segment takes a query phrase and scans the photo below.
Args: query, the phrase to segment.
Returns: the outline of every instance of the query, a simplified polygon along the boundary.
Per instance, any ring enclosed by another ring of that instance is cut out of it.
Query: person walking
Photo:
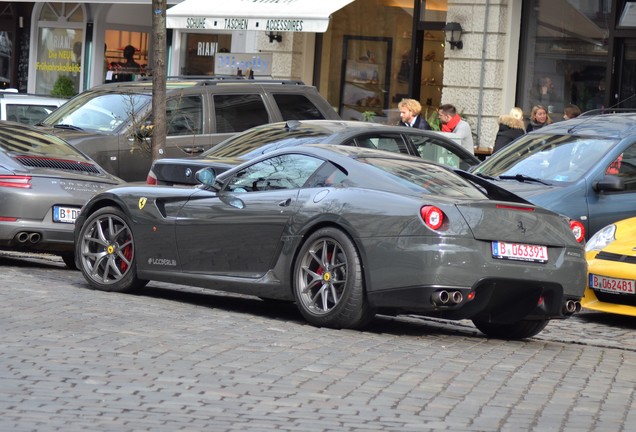
[[[548,111],[546,107],[542,105],[536,105],[531,109],[530,122],[526,128],[526,132],[530,132],[538,129],[544,126],[552,123],[552,120],[548,114]]]
[[[438,116],[441,123],[441,131],[454,133],[460,137],[462,147],[463,147],[472,154],[474,154],[474,144],[471,127],[466,121],[462,120],[455,107],[450,104],[444,104],[438,108]]]
[[[566,120],[578,117],[581,113],[581,111],[579,107],[575,105],[571,104],[565,107],[564,112],[563,119]]]
[[[523,111],[517,107],[511,109],[509,114],[501,115],[498,119],[499,129],[495,141],[493,152],[494,153],[500,150],[519,137],[525,134],[525,128],[523,120]]]
[[[429,124],[425,119],[421,117],[422,106],[416,99],[405,99],[407,98],[401,100],[398,104],[400,119],[399,125],[427,130],[432,130]]]

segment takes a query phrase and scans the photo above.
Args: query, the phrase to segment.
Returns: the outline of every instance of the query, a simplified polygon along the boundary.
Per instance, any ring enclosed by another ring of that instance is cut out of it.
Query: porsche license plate
[[[590,288],[612,293],[631,294],[636,294],[635,280],[631,280],[607,277],[593,274],[589,274],[589,282]]]
[[[547,246],[529,244],[511,243],[499,241],[492,241],[492,254],[493,258],[504,259],[526,261],[541,263],[547,263],[548,259]]]
[[[81,209],[77,207],[73,207],[53,206],[53,221],[63,223],[74,223],[79,215]]]

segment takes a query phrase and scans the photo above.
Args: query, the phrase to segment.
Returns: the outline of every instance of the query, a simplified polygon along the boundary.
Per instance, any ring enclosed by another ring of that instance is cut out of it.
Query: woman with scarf
[[[536,105],[531,109],[530,122],[526,128],[526,132],[530,132],[538,129],[544,126],[552,123],[552,120],[548,114],[548,111],[546,107],[542,105]]]
[[[517,107],[513,107],[508,115],[501,115],[498,120],[499,128],[495,141],[493,153],[500,150],[519,137],[525,134],[525,128],[523,120],[523,111]]]
[[[454,106],[450,104],[444,104],[438,108],[438,116],[441,123],[441,132],[450,132],[458,135],[461,139],[461,145],[472,154],[474,154],[474,142],[472,136],[472,131],[470,126],[466,121],[462,120]]]

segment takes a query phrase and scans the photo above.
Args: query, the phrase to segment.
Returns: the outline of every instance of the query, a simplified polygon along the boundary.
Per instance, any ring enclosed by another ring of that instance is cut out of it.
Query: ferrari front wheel
[[[323,327],[340,328],[361,328],[373,318],[374,314],[367,301],[359,255],[354,244],[345,233],[337,229],[328,227],[320,229],[308,237],[301,247],[294,267],[293,280],[294,297],[301,313],[310,324]]]
[[[103,291],[126,292],[145,286],[148,281],[138,279],[136,275],[135,250],[135,244],[130,225],[125,214],[120,209],[113,207],[106,207],[96,211],[88,217],[80,231],[76,248],[80,269],[86,279],[92,287]]]
[[[529,338],[534,336],[541,332],[547,325],[549,320],[545,319],[543,320],[521,320],[517,322],[506,324],[490,323],[485,321],[473,320],[473,322],[477,329],[488,336],[499,339],[515,340]]]

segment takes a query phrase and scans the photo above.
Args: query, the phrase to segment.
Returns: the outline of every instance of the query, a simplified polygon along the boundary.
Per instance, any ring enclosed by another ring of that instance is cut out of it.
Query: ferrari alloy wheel
[[[322,228],[311,235],[302,246],[298,255],[294,270],[294,295],[299,309],[307,321],[316,326],[339,328],[359,328],[367,324],[374,315],[367,302],[364,286],[359,255],[353,243],[345,233],[334,228]]]
[[[546,320],[522,320],[514,323],[506,324],[489,323],[485,321],[473,320],[474,325],[483,333],[490,337],[500,339],[515,340],[529,338],[534,336],[541,332],[547,325],[550,320],[544,319]]]
[[[124,214],[119,209],[112,207],[105,207],[90,215],[82,227],[79,236],[76,246],[81,270],[85,278],[94,288],[106,291],[126,292],[144,286],[147,282],[138,279],[136,275],[135,248],[132,232]]]

